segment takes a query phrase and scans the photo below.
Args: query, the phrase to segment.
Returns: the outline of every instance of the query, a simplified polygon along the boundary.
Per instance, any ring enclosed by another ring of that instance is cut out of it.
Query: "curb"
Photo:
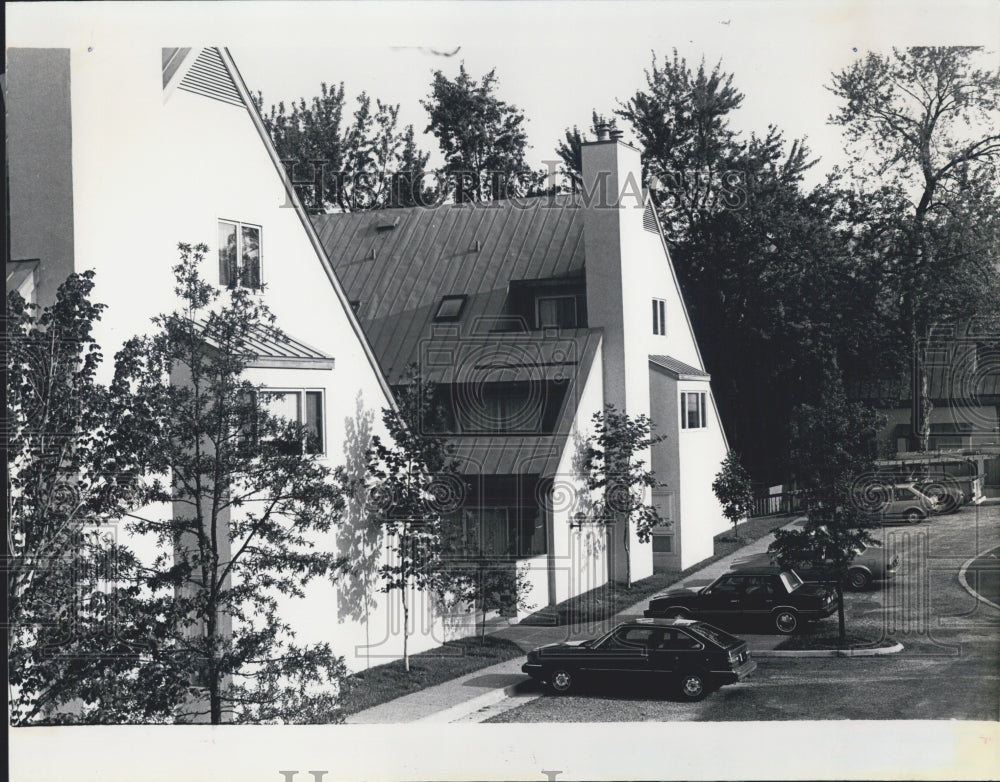
[[[427,722],[432,723],[449,723],[461,719],[482,709],[500,702],[517,694],[518,689],[527,682],[531,680],[529,676],[523,680],[505,687],[492,690],[445,709],[425,716],[413,721],[417,723]]]
[[[776,657],[867,657],[883,656],[900,652],[904,649],[902,644],[897,642],[894,646],[869,649],[851,649],[841,650],[837,649],[821,650],[763,650],[755,652],[751,651],[751,656],[755,658]]]
[[[999,548],[999,547],[994,547],[974,556],[962,564],[959,571],[958,578],[960,585],[975,599],[999,610],[1000,606],[981,595],[971,588],[967,581],[966,574],[968,567],[977,559]]]

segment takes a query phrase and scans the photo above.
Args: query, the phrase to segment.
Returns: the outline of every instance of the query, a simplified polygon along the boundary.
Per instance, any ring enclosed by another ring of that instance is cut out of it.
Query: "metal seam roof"
[[[662,355],[649,355],[650,362],[679,376],[703,379],[710,379],[710,374],[701,370],[693,367],[670,356]]]

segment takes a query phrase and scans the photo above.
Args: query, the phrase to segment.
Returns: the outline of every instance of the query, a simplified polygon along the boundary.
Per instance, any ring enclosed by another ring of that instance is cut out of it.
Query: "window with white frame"
[[[291,453],[325,454],[324,393],[320,390],[294,389],[277,389],[267,388],[261,390],[259,397],[261,405],[271,415],[301,426],[303,430],[301,439],[294,441],[283,441],[278,443],[282,450]]]
[[[219,219],[218,223],[219,241],[219,269],[220,285],[231,288],[244,287],[255,289],[260,288],[262,283],[261,248],[261,227],[235,221]]]
[[[681,429],[697,429],[706,427],[706,392],[682,392],[680,396],[681,418]]]
[[[652,301],[652,315],[653,331],[654,335],[666,335],[665,309],[666,305],[665,300],[653,298]]]

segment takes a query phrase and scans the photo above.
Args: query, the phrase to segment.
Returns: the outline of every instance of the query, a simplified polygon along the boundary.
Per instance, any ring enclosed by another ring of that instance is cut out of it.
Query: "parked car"
[[[922,492],[915,483],[894,484],[889,490],[885,501],[879,508],[878,513],[883,520],[902,520],[908,523],[917,523],[943,511],[944,507],[937,499],[930,497]]]
[[[757,668],[744,641],[706,623],[688,620],[637,619],[619,625],[596,639],[544,645],[529,652],[522,670],[534,679],[545,683],[556,693],[568,693],[582,682],[597,679],[672,684],[683,699],[697,701],[717,687],[743,680]]]
[[[880,543],[875,543],[867,546],[862,544],[857,547],[855,556],[848,569],[846,581],[847,588],[853,591],[864,591],[876,583],[888,581],[895,577],[899,564],[899,556],[893,556],[890,560]],[[836,580],[836,574],[829,560],[825,559],[823,564],[797,564],[793,571],[806,583],[828,583]],[[763,566],[781,564],[774,556],[766,552],[741,558],[734,561],[730,569],[734,571]]]
[[[644,614],[648,617],[679,618],[695,618],[726,626],[748,622],[768,622],[778,633],[789,634],[801,628],[803,624],[825,618],[837,611],[839,603],[833,590],[824,584],[807,584],[794,572],[771,564],[723,574],[705,587],[693,582],[671,588],[652,597]]]
[[[935,502],[934,511],[938,513],[955,513],[965,504],[971,500],[971,495],[967,495],[958,481],[949,474],[929,469],[921,465],[908,471],[883,467],[878,470],[878,479],[888,487],[911,486]]]

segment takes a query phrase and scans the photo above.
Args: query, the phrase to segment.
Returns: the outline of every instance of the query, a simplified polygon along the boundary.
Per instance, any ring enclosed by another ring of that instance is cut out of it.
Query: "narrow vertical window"
[[[654,335],[666,335],[665,312],[665,300],[659,299],[652,299],[652,315],[653,331]]]
[[[682,392],[680,396],[680,405],[681,429],[689,429],[706,428],[706,392]]]
[[[239,286],[256,289],[261,287],[262,279],[261,252],[261,227],[227,220],[218,220],[219,244],[219,282],[221,286],[232,288]]]

